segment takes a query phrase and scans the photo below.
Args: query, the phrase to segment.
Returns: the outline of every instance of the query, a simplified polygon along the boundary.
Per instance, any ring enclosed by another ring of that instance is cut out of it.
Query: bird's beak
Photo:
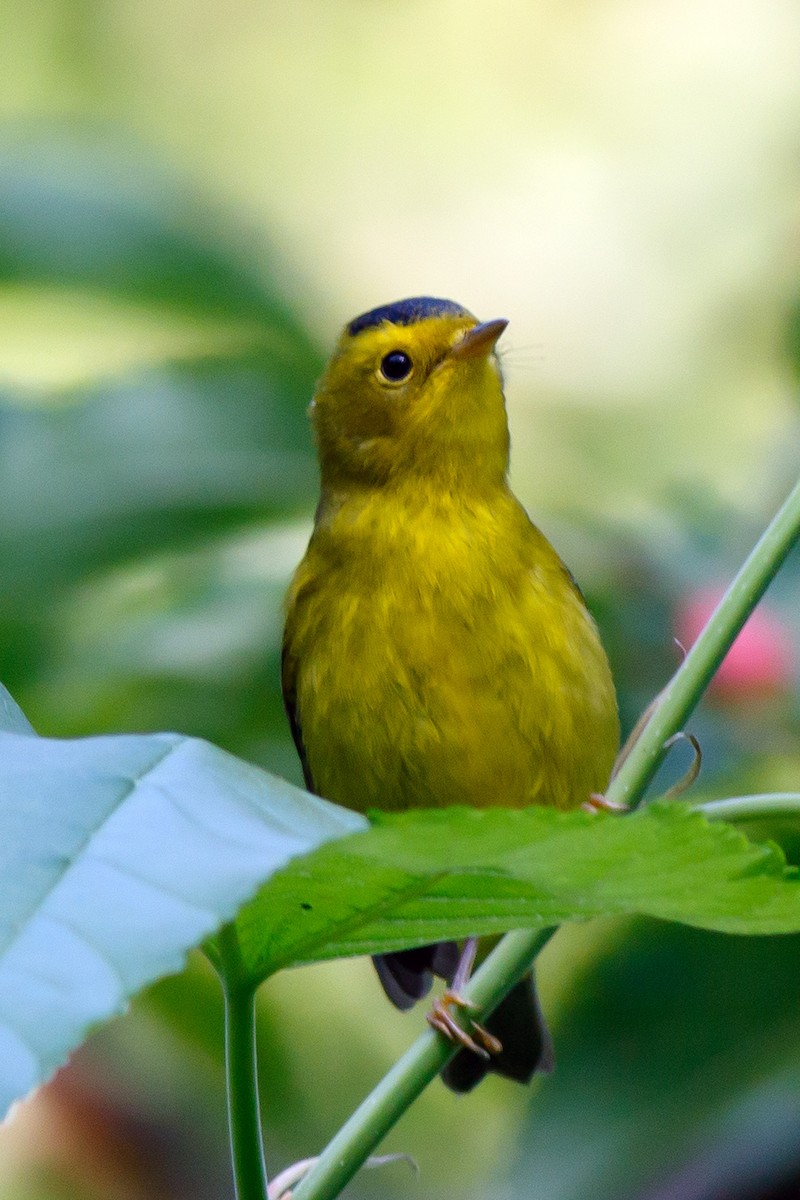
[[[460,360],[486,357],[491,352],[497,341],[507,327],[508,323],[507,319],[496,319],[478,324],[467,330],[464,335],[450,350],[449,357]]]

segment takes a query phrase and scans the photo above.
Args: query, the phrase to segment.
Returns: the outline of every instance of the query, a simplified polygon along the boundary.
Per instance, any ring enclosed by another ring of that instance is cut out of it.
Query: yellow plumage
[[[311,405],[321,467],[321,497],[310,544],[288,593],[283,669],[284,696],[309,787],[329,800],[360,811],[448,805],[577,807],[606,786],[618,744],[618,718],[611,674],[593,622],[572,579],[550,544],[529,519],[507,485],[508,434],[501,375],[493,347],[506,322],[477,323],[471,314],[451,302],[419,297],[364,314],[345,329]],[[424,993],[437,961],[395,955],[377,963],[385,989],[402,1008]],[[529,1063],[505,1073],[525,1079],[534,1067]],[[484,1069],[452,1086],[471,1087]],[[412,983],[403,976],[403,962],[412,963]]]
[[[613,683],[594,624],[564,564],[507,487],[508,433],[500,374],[493,351],[461,360],[446,353],[476,320],[460,310],[402,325],[389,321],[343,336],[315,397],[313,412],[322,469],[322,496],[309,549],[292,583],[287,602],[285,674],[315,791],[346,807],[396,809],[454,804],[522,806],[533,802],[571,808],[606,786],[617,747],[618,727]],[[407,382],[388,384],[379,376],[382,358],[399,349],[414,363]]]

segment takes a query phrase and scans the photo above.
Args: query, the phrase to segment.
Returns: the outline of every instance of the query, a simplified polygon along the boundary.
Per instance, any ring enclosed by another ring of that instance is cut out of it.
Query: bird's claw
[[[486,1060],[502,1051],[502,1043],[486,1029],[475,1021],[470,1021],[471,1034],[463,1029],[455,1020],[450,1010],[451,1005],[467,1011],[476,1006],[455,992],[446,990],[440,998],[436,1000],[432,1009],[426,1016],[428,1023],[452,1043],[460,1045]]]
[[[492,1034],[483,1026],[472,1020],[471,1025],[472,1031],[475,1036],[473,1039],[478,1041],[488,1055],[492,1057],[499,1055],[503,1049],[502,1042]]]
[[[629,811],[629,807],[626,803],[608,800],[603,794],[597,793],[592,793],[587,801],[581,805],[582,809],[590,813],[596,813],[601,811],[611,813],[624,813]]]

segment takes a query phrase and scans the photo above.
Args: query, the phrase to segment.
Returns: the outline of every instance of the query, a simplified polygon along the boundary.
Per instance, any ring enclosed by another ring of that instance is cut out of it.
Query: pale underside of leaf
[[[122,1010],[130,997],[153,980],[180,969],[189,950],[213,933],[272,872],[326,840],[366,826],[363,818],[337,809],[201,741],[168,734],[58,741],[4,732],[0,736],[0,874],[4,881],[0,903],[0,1111],[45,1079],[93,1025]]]

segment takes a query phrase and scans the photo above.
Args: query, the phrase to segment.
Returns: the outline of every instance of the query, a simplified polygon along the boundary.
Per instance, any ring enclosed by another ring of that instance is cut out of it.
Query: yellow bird
[[[282,678],[285,703],[309,790],[358,811],[453,805],[576,807],[605,788],[616,753],[619,733],[615,694],[607,659],[579,589],[551,545],[530,520],[508,486],[509,438],[501,372],[494,346],[508,322],[478,322],[470,312],[448,300],[420,297],[381,306],[354,319],[344,330],[311,404],[321,472],[321,496],[310,543],[287,594]],[[467,1091],[490,1069],[523,1081],[552,1066],[552,1051],[531,978],[516,987],[473,1038],[461,1037],[441,1002],[429,1019],[465,1044],[442,1075],[453,1090]],[[379,956],[375,961],[383,987],[394,1004],[405,1009],[429,992],[434,973],[452,982],[459,953],[453,942]],[[465,961],[452,990],[465,979]]]

